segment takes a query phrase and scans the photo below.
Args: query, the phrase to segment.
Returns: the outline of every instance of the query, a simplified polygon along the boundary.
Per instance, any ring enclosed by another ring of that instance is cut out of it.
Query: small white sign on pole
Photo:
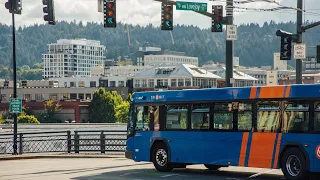
[[[294,44],[294,59],[306,59],[306,44]]]
[[[237,40],[237,26],[235,25],[227,25],[227,29],[226,38],[228,40],[234,41],[232,40]]]

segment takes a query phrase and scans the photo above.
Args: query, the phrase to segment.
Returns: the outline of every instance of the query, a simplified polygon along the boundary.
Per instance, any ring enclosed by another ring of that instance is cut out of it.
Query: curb
[[[4,157],[0,157],[0,161],[16,160],[29,159],[53,159],[70,158],[107,158],[125,158],[124,155],[23,155],[19,156],[20,155],[16,156],[12,156]]]

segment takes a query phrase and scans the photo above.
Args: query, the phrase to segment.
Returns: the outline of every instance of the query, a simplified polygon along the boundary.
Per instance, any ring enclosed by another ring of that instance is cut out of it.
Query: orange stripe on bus
[[[291,89],[291,85],[288,85],[286,89],[285,99],[286,98],[288,98],[290,94]]]
[[[240,152],[239,165],[240,166],[244,166],[245,164],[245,159],[246,155],[247,147],[248,142],[249,134],[248,132],[244,132],[243,135],[242,139],[242,143]]]
[[[252,99],[256,98],[257,88],[258,87],[252,87],[251,90],[250,95],[250,99]]]
[[[276,146],[276,153],[274,158],[274,162],[273,169],[276,169],[277,167],[279,157],[277,156],[279,156],[281,141],[282,137],[282,133],[279,133],[278,138],[278,140]]]
[[[284,90],[285,90],[285,86],[279,86],[277,87],[261,87],[259,98],[283,98]]]
[[[248,164],[248,167],[266,168],[270,168],[271,163],[272,165],[272,160],[274,148],[274,145],[276,137],[276,133],[253,133],[251,146]]]

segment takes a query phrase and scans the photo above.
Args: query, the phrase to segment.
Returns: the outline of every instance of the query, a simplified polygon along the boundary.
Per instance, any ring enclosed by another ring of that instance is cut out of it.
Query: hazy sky
[[[117,0],[117,20],[125,23],[138,24],[142,26],[151,23],[156,26],[160,26],[160,19],[161,3],[151,0]],[[55,0],[55,8],[56,20],[62,20],[71,21],[73,20],[87,22],[87,21],[102,22],[103,18],[102,14],[98,12],[98,0]],[[235,12],[234,20],[235,24],[249,23],[253,22],[262,24],[266,21],[270,22],[272,20],[277,22],[286,21],[296,21],[296,11],[292,10],[285,10],[273,12],[249,12],[238,8],[234,10],[243,12]],[[22,15],[16,15],[16,26],[31,25],[37,23],[44,23],[43,18],[44,13],[42,11],[42,0],[22,0],[23,4],[23,8]],[[203,28],[209,28],[211,23],[211,19],[193,12],[180,11],[174,10],[174,24],[179,24],[194,25]],[[320,20],[320,5],[319,0],[305,0],[305,8],[307,12],[304,17],[305,20]],[[255,2],[246,4],[233,4],[237,7],[248,8],[271,8],[279,6],[273,3],[262,2],[257,0],[259,2]],[[0,22],[11,25],[11,16],[5,8],[3,3],[8,0],[0,0]],[[211,12],[211,5],[216,4],[221,4],[225,5],[225,0],[214,0],[214,2],[207,0],[184,0],[182,1],[204,2],[208,2],[208,11]],[[296,0],[281,0],[280,3],[284,6],[296,7]],[[245,0],[234,0],[239,2]]]

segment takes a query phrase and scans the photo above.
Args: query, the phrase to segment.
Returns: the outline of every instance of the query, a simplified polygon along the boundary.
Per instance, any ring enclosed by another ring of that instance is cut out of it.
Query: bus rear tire
[[[222,167],[217,165],[204,164],[205,167],[210,170],[217,170]]]
[[[306,160],[302,152],[297,148],[288,148],[290,149],[286,150],[281,158],[281,169],[286,179],[291,180],[301,180],[308,179],[308,172],[306,166]]]
[[[155,168],[160,172],[169,172],[173,170],[173,166],[172,165],[169,161],[169,159],[168,148],[162,143],[156,143],[154,147],[152,149],[152,161],[153,163]]]

